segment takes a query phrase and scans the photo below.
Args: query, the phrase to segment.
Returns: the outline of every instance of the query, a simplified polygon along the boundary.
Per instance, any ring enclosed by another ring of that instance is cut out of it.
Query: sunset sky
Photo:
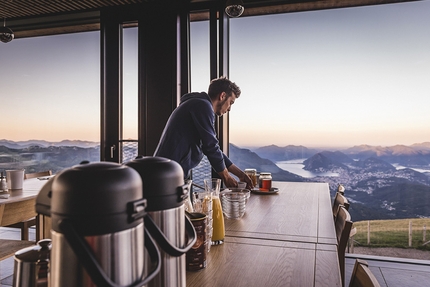
[[[328,10],[231,19],[230,78],[242,88],[242,95],[233,106],[230,115],[230,142],[245,147],[268,145],[303,145],[312,147],[349,146],[362,144],[379,145],[409,144],[430,141],[430,6],[430,0],[406,3]],[[0,138],[12,140],[43,139],[54,141],[73,139],[99,141],[100,95],[99,62],[99,32],[13,40],[9,44],[0,43],[0,104],[3,121]],[[126,122],[124,138],[136,137],[136,113],[135,100],[128,101],[137,93],[137,82],[135,30],[125,31],[126,43],[124,49],[124,85]],[[208,23],[192,23],[192,91],[206,91],[209,82],[208,49]]]

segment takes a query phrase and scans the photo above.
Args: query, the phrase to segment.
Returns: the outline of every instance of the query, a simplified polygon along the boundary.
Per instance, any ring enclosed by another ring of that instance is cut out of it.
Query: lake
[[[319,173],[308,171],[303,169],[304,165],[303,163],[306,158],[302,159],[297,159],[285,161],[280,161],[275,163],[279,168],[306,178],[312,178],[318,176],[328,176],[335,177],[340,175],[337,173],[329,172]],[[424,169],[426,168],[421,169],[417,168],[410,168],[418,172],[424,173],[429,172],[430,174],[430,169]],[[392,165],[398,169],[403,169],[407,167],[405,167],[398,164],[394,164]]]
[[[421,173],[430,173],[430,167],[428,168],[409,168],[411,169]],[[403,166],[399,164],[395,163],[396,164],[391,164],[398,170],[408,168],[408,167]]]
[[[306,178],[311,178],[319,176],[330,176],[335,177],[340,175],[338,173],[328,172],[319,173],[308,171],[303,169],[304,165],[303,163],[306,158],[302,159],[297,159],[285,161],[280,161],[275,163],[279,168]]]

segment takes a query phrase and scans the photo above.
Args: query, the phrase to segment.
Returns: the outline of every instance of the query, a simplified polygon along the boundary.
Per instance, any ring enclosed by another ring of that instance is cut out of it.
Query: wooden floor
[[[430,260],[417,260],[396,258],[365,255],[353,254],[347,254],[345,275],[346,281],[346,286],[348,286],[355,260],[356,257],[361,258],[367,261],[371,270],[375,275],[382,287],[415,287],[430,286]],[[14,260],[12,256],[0,262],[0,287],[8,287],[12,286]],[[4,228],[0,227],[0,239],[20,239],[20,233],[18,229]],[[30,228],[30,240],[35,240],[35,230]]]
[[[367,261],[371,270],[382,287],[415,287],[430,286],[430,260],[418,260],[387,257],[366,255],[354,254],[347,254],[345,262],[345,274],[346,282],[345,286],[348,286],[353,268],[356,258],[360,258]]]
[[[0,287],[8,287],[12,286],[13,275],[14,261],[13,255],[8,258],[0,261]],[[15,228],[8,228],[0,227],[0,239],[20,240],[20,230]],[[35,228],[29,228],[29,240],[35,241]]]

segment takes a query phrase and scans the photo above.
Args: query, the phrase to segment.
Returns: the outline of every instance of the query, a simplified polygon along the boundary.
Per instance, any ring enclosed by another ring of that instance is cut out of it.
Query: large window
[[[0,60],[1,66],[0,72],[1,90],[1,113],[2,118],[0,146],[4,146],[0,152],[0,169],[25,168],[27,172],[32,172],[49,169],[55,172],[85,160],[95,161],[100,159],[100,155],[98,143],[100,138],[100,79],[99,32],[94,32],[18,39],[1,46]]]
[[[425,36],[429,32],[430,18],[428,14],[430,1],[418,1],[413,3],[394,4],[316,11],[231,19],[231,32],[230,77],[239,84],[243,91],[243,98],[239,99],[232,109],[230,131],[231,142],[240,146],[289,145],[303,145],[307,147],[328,147],[345,148],[362,144],[387,146],[399,144],[409,145],[430,140],[430,116],[428,112],[430,83],[428,79],[430,74],[430,38]]]
[[[345,194],[351,204],[350,212],[354,221],[374,219],[412,219],[430,216],[430,117],[429,108],[430,72],[430,38],[426,36],[430,28],[429,0],[405,3],[359,7],[231,19],[230,76],[242,89],[242,95],[233,106],[230,115],[230,143],[238,147],[230,149],[230,155],[241,168],[256,168],[260,171],[271,171],[277,180],[328,182],[333,196],[339,184],[346,186]],[[408,247],[408,221],[391,234],[403,234],[406,241],[396,243]],[[412,230],[418,236],[413,246],[423,246],[423,226],[421,222]],[[383,244],[373,237],[371,244]],[[272,160],[271,164],[262,159]],[[368,237],[363,233],[361,239]]]

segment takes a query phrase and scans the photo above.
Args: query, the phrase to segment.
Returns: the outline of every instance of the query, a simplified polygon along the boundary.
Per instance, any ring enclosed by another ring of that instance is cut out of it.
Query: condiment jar
[[[7,185],[7,184],[4,174],[3,176],[3,172],[1,172],[0,183],[0,191],[6,191],[8,190]]]
[[[271,173],[267,172],[262,172],[260,173],[259,182],[259,187],[261,191],[270,191],[270,190],[272,187],[272,177]]]

